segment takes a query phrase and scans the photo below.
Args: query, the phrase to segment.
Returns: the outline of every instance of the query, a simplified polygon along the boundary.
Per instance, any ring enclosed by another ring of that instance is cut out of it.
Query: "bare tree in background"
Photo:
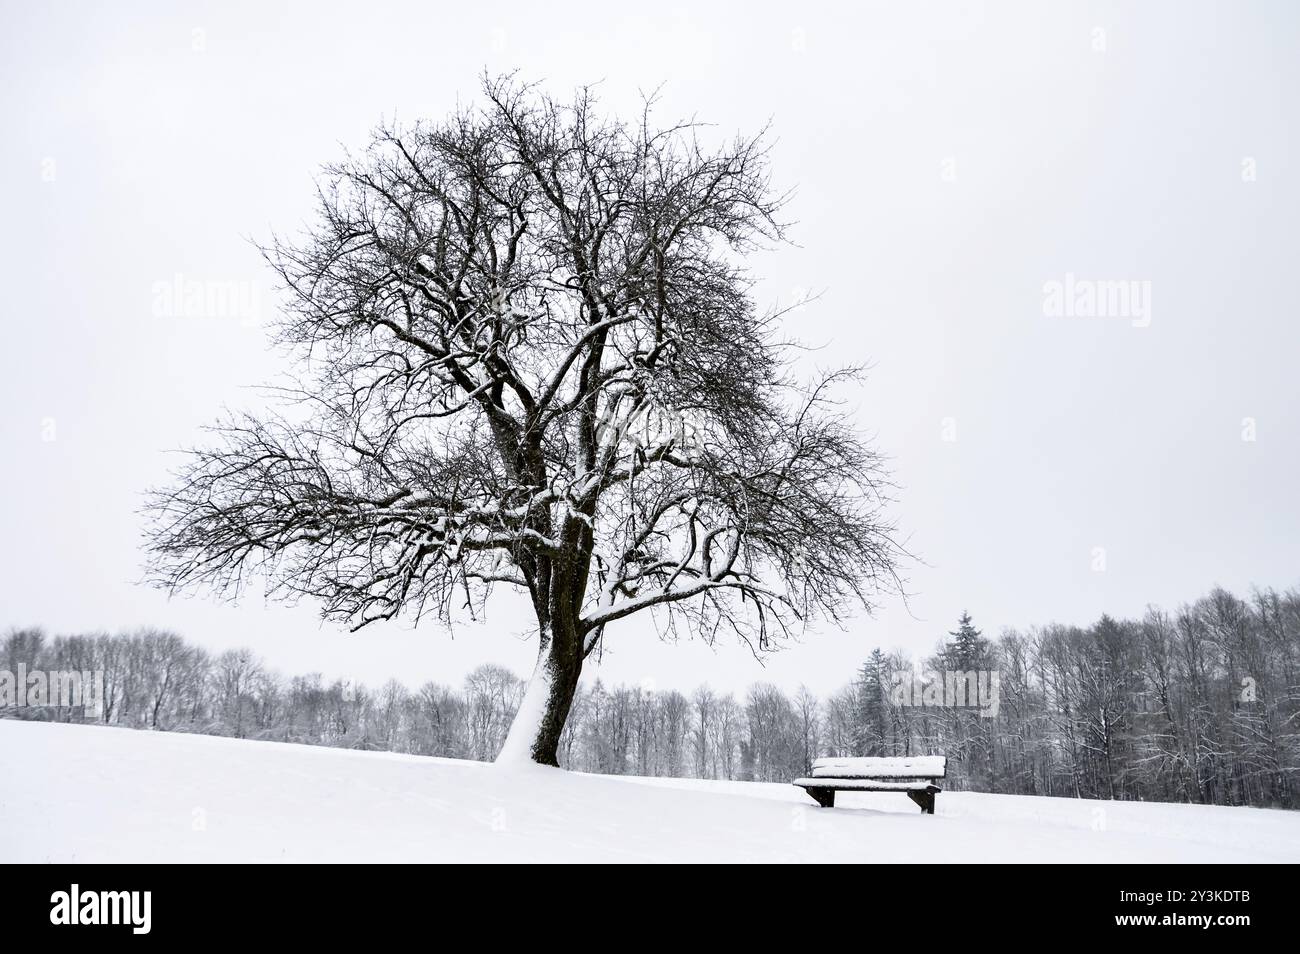
[[[792,348],[778,336],[780,314],[756,309],[744,256],[784,236],[762,136],[707,148],[695,124],[656,126],[649,103],[633,123],[602,117],[588,89],[564,104],[506,78],[484,82],[485,104],[439,123],[383,128],[365,154],[329,168],[320,188],[319,217],[304,240],[276,242],[266,253],[291,298],[278,338],[303,356],[306,378],[277,417],[229,419],[152,502],[151,578],[173,591],[204,583],[232,597],[258,572],[285,598],[313,597],[327,617],[362,627],[377,621],[482,610],[494,586],[514,587],[528,596],[536,617],[538,663],[501,756],[553,764],[583,664],[618,619],[652,611],[708,640],[725,631],[765,650],[815,615],[833,618],[896,583],[897,551],[881,513],[879,461],[830,397],[839,372],[802,385],[791,375]]]

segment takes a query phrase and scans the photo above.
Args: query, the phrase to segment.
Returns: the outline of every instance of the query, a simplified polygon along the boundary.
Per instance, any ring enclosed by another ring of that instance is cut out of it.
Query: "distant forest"
[[[1300,763],[1300,591],[1255,590],[1247,599],[1217,588],[1208,595],[1171,613],[1152,607],[1140,620],[1103,617],[1089,628],[1054,624],[987,639],[968,616],[923,659],[875,649],[841,690],[823,699],[804,688],[790,695],[769,684],[754,684],[742,697],[701,686],[691,693],[592,683],[581,687],[562,742],[561,763],[585,772],[785,782],[805,773],[818,756],[947,754],[949,790],[1294,808]],[[394,680],[375,689],[315,674],[286,677],[266,668],[250,649],[213,655],[170,632],[149,629],[123,634],[48,635],[38,628],[11,629],[0,643],[0,669],[101,670],[106,674],[102,723],[119,726],[483,760],[496,756],[522,694],[522,680],[504,667],[483,664],[457,688],[431,682],[413,691]],[[941,678],[944,671],[996,673],[996,707],[983,686],[982,707],[904,704],[898,689]],[[80,709],[8,707],[0,717],[88,722]]]

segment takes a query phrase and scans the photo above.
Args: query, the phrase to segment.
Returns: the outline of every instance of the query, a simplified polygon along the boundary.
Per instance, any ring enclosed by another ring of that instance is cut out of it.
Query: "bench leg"
[[[930,791],[910,790],[905,794],[918,805],[923,813],[933,815],[934,813],[935,793]]]
[[[822,807],[829,808],[834,807],[835,793],[834,789],[818,788],[809,788],[805,791]]]

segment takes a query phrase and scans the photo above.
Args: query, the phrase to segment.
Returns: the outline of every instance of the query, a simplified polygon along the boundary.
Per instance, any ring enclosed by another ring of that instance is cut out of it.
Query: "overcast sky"
[[[649,626],[629,621],[607,635],[601,678],[685,689],[705,680],[735,690],[758,678],[824,692],[842,685],[874,645],[926,652],[966,608],[990,636],[1007,627],[1140,614],[1149,601],[1171,607],[1211,588],[1300,584],[1298,263],[1300,35],[1294,3],[992,4],[745,4],[717,13],[713,4],[665,2],[627,16],[610,3],[566,4],[36,4],[5,1],[0,38],[0,178],[4,191],[0,430],[5,451],[0,504],[0,625],[39,624],[54,632],[164,625],[214,650],[249,644],[282,671],[453,683],[484,660],[531,670],[528,619],[509,603],[483,626],[372,629],[355,636],[317,620],[315,609],[172,599],[140,585],[140,492],[166,478],[169,449],[189,444],[222,407],[258,407],[251,388],[286,367],[264,337],[275,295],[251,240],[298,227],[311,213],[313,173],[386,115],[439,117],[474,96],[480,72],[517,69],[559,94],[597,80],[609,110],[634,109],[639,90],[662,85],[662,117],[698,116],[730,132],[773,123],[775,177],[798,191],[790,207],[797,245],[755,258],[768,302],[825,291],[789,320],[793,334],[824,347],[824,363],[871,361],[875,368],[854,402],[902,485],[895,517],[921,562],[910,567],[911,607],[894,598],[844,632],[818,631],[761,667],[738,645],[662,644]],[[251,298],[227,315],[190,316],[158,299],[176,280],[234,284]],[[1111,318],[1061,314],[1051,295],[1100,281],[1135,282],[1127,311]]]

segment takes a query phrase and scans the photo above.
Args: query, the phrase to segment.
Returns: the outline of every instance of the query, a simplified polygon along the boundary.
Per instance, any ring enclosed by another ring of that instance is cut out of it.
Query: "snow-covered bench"
[[[835,791],[902,791],[920,806],[923,813],[934,814],[935,795],[942,790],[934,782],[946,775],[946,758],[942,756],[919,757],[851,758],[822,758],[814,761],[812,777],[796,779],[793,784],[802,788],[823,807],[834,807]]]

